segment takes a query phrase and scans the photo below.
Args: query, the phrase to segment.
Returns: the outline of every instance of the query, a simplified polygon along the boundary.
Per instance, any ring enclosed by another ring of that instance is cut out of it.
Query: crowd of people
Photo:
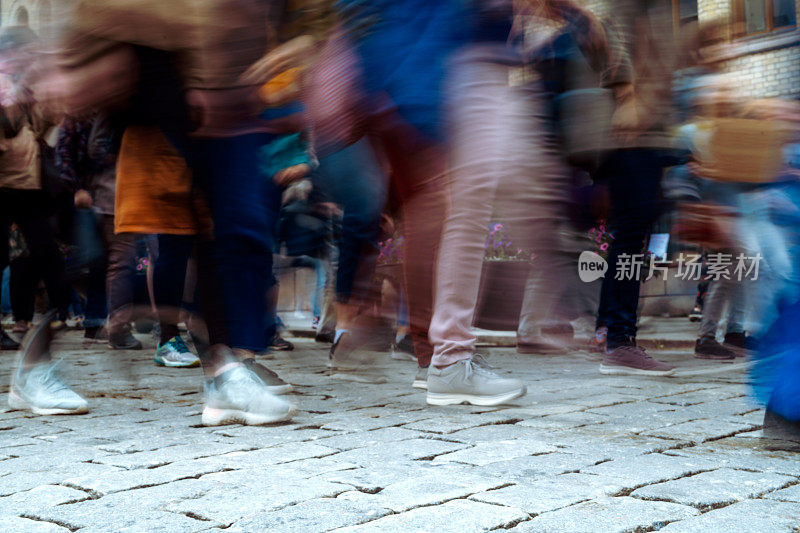
[[[106,342],[111,350],[142,350],[134,328],[150,320],[157,329],[156,365],[202,368],[206,385],[202,424],[265,424],[291,419],[297,409],[286,397],[293,387],[260,362],[293,345],[281,337],[275,269],[285,265],[315,268],[313,318],[319,340],[330,342],[330,377],[378,383],[371,361],[381,284],[375,282],[380,241],[402,238],[402,274],[398,288],[395,357],[410,356],[419,367],[412,386],[427,389],[427,404],[500,405],[526,395],[525,382],[498,374],[475,349],[474,322],[489,229],[499,220],[529,265],[517,335],[519,353],[566,355],[574,350],[570,321],[589,314],[596,327],[589,346],[605,374],[672,376],[674,365],[652,358],[636,341],[641,279],[614,274],[625,259],[644,252],[654,223],[665,213],[675,213],[674,236],[696,251],[763,257],[757,280],[714,275],[695,310],[702,319],[695,357],[724,361],[748,354],[771,425],[800,435],[800,353],[791,333],[800,305],[797,247],[800,234],[800,110],[796,99],[751,100],[739,95],[725,62],[731,48],[725,22],[673,26],[670,11],[634,0],[618,0],[613,19],[601,20],[575,0],[372,0],[289,0],[127,1],[77,0],[52,28],[6,27],[0,34],[0,267],[7,267],[14,328],[0,332],[3,349],[21,351],[8,396],[11,407],[41,414],[78,414],[90,405],[54,372],[49,341],[79,314],[86,339]],[[600,223],[609,238],[602,248],[609,271],[587,309],[577,259],[593,242],[585,235]],[[32,326],[39,284],[45,285],[44,318]]]

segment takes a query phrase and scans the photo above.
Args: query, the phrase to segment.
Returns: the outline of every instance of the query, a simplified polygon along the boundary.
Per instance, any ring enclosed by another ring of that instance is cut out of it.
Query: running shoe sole
[[[715,355],[705,354],[701,354],[695,353],[694,356],[695,359],[707,360],[726,361],[733,361],[736,357],[735,355],[727,356]]]
[[[428,391],[426,401],[430,405],[456,405],[464,403],[481,406],[491,406],[500,405],[524,396],[527,392],[527,388],[524,385],[522,388],[495,396],[480,396],[472,394],[462,393],[435,393]]]
[[[11,408],[15,410],[29,410],[38,415],[71,415],[86,414],[89,410],[87,406],[72,410],[57,408],[39,408],[29,403],[19,396],[13,389],[9,394],[8,399],[8,403]]]
[[[156,357],[154,357],[154,362],[159,366],[169,367],[174,368],[192,368],[201,366],[201,363],[199,359],[191,362],[192,363],[175,362]]]
[[[203,410],[201,418],[202,425],[207,426],[215,426],[235,424],[248,425],[264,425],[282,422],[290,420],[297,414],[297,408],[293,406],[285,413],[272,415],[266,415],[231,409],[219,409],[206,406]]]
[[[657,370],[652,370],[640,369],[629,367],[600,364],[600,373],[607,375],[631,375],[654,376],[658,377],[665,376],[670,376],[674,374],[675,369],[665,370],[661,371]]]
[[[417,380],[415,379],[412,384],[412,388],[421,389],[427,390],[428,386],[427,385],[427,381],[425,380]]]

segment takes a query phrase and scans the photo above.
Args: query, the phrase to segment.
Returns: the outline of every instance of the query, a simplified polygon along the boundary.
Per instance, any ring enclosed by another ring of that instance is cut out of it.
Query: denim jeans
[[[227,339],[231,347],[253,350],[263,350],[268,344],[266,331],[272,322],[267,307],[266,295],[272,278],[272,253],[280,203],[281,191],[271,180],[262,176],[259,167],[259,149],[272,140],[269,134],[256,133],[227,138],[201,139],[193,141],[191,150],[187,158],[198,184],[208,201],[214,225],[214,240],[211,246],[210,261],[199,261],[198,269],[211,269],[205,273],[211,275],[216,285],[215,293],[220,302]],[[215,304],[202,294],[204,311]]]

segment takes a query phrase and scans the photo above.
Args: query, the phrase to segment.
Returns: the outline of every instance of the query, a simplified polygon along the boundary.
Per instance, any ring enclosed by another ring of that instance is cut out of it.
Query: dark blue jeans
[[[232,347],[260,351],[268,346],[265,332],[272,322],[271,313],[267,309],[266,295],[271,282],[272,256],[275,229],[280,205],[281,191],[270,179],[263,177],[259,170],[259,149],[273,138],[268,134],[257,133],[227,138],[194,140],[188,159],[198,184],[208,201],[214,225],[214,239],[208,264],[200,261],[198,268],[211,269],[223,314],[228,343]],[[204,311],[213,302],[203,302]]]
[[[642,254],[646,238],[651,226],[661,212],[661,177],[665,167],[676,164],[680,160],[671,152],[649,149],[626,149],[611,153],[598,172],[598,178],[608,183],[611,206],[609,225],[614,236],[608,255],[609,268],[603,281],[597,324],[608,327],[608,348],[613,349],[634,340],[637,332],[637,312],[641,279],[616,279],[618,258],[622,254]]]
[[[372,148],[366,138],[322,159],[315,175],[315,185],[319,186],[327,196],[341,207],[343,212],[341,233],[338,242],[339,253],[336,280],[336,301],[347,303],[351,297],[366,298],[371,290],[371,282],[378,254],[377,244],[381,214],[386,200],[386,180],[377,163]]]

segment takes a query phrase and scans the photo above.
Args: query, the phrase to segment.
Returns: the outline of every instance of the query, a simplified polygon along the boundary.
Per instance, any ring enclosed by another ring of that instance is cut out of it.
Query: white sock
[[[336,329],[335,334],[334,343],[338,342],[341,336],[349,330],[346,329]]]

